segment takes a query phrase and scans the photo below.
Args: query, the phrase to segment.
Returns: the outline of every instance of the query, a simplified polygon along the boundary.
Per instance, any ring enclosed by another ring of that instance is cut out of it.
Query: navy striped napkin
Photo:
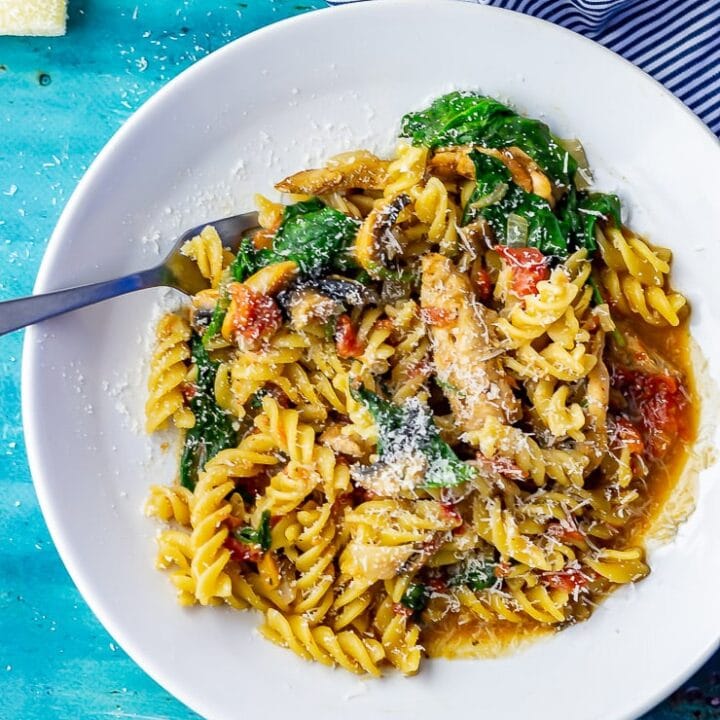
[[[475,2],[522,12],[563,26],[595,40],[626,58],[662,83],[702,119],[716,135],[720,136],[720,0],[474,0]],[[329,0],[329,4],[339,4],[348,0]]]

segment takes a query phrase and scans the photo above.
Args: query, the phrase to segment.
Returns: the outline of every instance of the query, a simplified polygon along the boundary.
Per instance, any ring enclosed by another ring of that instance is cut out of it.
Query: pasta
[[[150,368],[147,428],[151,433],[173,423],[185,438],[177,483],[151,486],[145,512],[165,525],[158,535],[157,567],[166,571],[182,605],[221,605],[263,613],[262,635],[307,660],[377,677],[387,667],[412,676],[426,655],[475,653],[587,619],[603,596],[650,573],[642,534],[678,479],[693,442],[698,404],[688,355],[687,300],[671,286],[671,252],[652,245],[622,224],[619,198],[575,184],[578,162],[542,122],[521,117],[495,100],[472,93],[451,93],[403,119],[403,141],[388,161],[362,150],[337,155],[321,168],[302,170],[277,183],[295,201],[286,206],[258,194],[259,229],[229,251],[211,226],[182,247],[208,285],[180,312],[161,318]]]
[[[184,383],[188,374],[188,362],[191,353],[188,342],[191,336],[190,326],[184,319],[174,314],[168,314],[162,318],[158,325],[156,333],[156,346],[151,360],[148,384],[149,396],[146,405],[146,432],[153,432],[163,427],[170,418],[178,428],[188,428],[194,425],[194,417],[192,411],[187,408],[183,394]]]

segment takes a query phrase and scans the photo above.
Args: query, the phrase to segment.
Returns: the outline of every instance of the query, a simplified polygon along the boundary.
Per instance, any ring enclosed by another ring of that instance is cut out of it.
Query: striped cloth
[[[526,13],[563,26],[595,40],[626,58],[662,83],[700,117],[716,135],[720,136],[720,0],[478,0],[485,4]]]
[[[525,13],[563,26],[595,40],[626,58],[662,83],[700,117],[716,135],[720,136],[720,0],[470,0],[475,2]],[[349,0],[329,0],[329,4],[340,4]]]

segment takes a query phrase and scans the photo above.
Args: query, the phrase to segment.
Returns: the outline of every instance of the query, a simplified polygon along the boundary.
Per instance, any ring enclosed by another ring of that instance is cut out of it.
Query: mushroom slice
[[[392,234],[392,228],[396,222],[402,210],[410,204],[411,200],[409,195],[402,193],[389,202],[373,209],[363,223],[357,235],[355,246],[355,255],[358,262],[371,276],[378,276],[388,249],[400,249],[395,238]]]
[[[275,185],[276,189],[282,192],[297,194],[320,195],[352,189],[382,189],[385,185],[389,163],[364,150],[342,153],[332,158],[324,168],[304,170],[288,177]]]

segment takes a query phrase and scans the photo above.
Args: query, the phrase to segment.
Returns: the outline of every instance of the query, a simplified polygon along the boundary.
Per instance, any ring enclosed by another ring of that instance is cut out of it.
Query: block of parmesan
[[[67,0],[0,0],[0,35],[16,35],[57,36],[65,34],[66,24]]]

